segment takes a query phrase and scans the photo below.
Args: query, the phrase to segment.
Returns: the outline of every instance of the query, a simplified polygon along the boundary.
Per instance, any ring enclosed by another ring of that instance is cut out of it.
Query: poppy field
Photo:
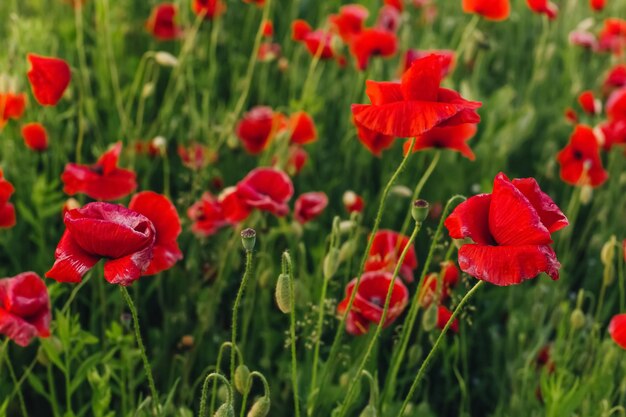
[[[226,0],[4,0],[0,2],[0,314],[0,417],[288,416],[293,417],[626,417],[626,2],[619,0]]]

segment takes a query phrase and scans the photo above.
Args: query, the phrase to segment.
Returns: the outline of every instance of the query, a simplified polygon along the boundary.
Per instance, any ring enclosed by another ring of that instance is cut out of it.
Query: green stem
[[[324,278],[324,280],[321,291],[320,299],[318,307],[319,311],[315,331],[315,335],[316,339],[314,348],[314,352],[312,368],[311,385],[310,383],[311,391],[310,395],[315,395],[314,390],[316,386],[318,370],[318,366],[320,349],[322,332],[325,313],[325,302],[328,285],[330,279]]]
[[[23,395],[21,389],[19,388],[21,384],[20,383],[17,378],[12,364],[8,355],[5,356],[8,371],[13,383],[16,388],[21,412],[24,417],[28,417],[28,412],[25,403]]]
[[[232,327],[231,341],[232,345],[230,359],[230,374],[231,382],[234,383],[235,365],[235,356],[237,347],[236,342],[237,335],[238,315],[239,307],[248,281],[252,272],[252,267],[253,251],[249,250],[246,253],[246,263],[243,278],[238,291],[232,313],[232,322],[231,329]]]
[[[72,302],[78,293],[81,288],[88,282],[92,275],[92,273],[88,272],[86,276],[84,278],[78,285],[74,286],[74,287],[68,299],[61,309],[61,314],[65,314],[68,310]]]
[[[299,392],[298,388],[297,367],[296,344],[296,334],[295,330],[296,326],[295,311],[295,293],[293,267],[292,262],[288,252],[283,252],[283,263],[286,267],[289,278],[289,287],[291,303],[290,308],[290,328],[291,362],[291,376],[293,388],[293,396],[295,412],[295,417],[300,417]]]
[[[216,373],[210,373],[206,378],[203,384],[199,413],[199,417],[204,417],[206,414],[206,406],[208,391],[208,387],[210,379],[213,378],[221,379],[228,388],[229,389],[228,394],[229,395],[228,399],[228,403],[232,405],[233,399],[233,391],[232,387],[228,381],[223,375]]]
[[[215,372],[217,373],[221,372],[220,367],[224,349],[226,347],[233,349],[233,346],[231,342],[224,342],[220,347],[218,354],[216,363],[215,368]],[[215,408],[215,404],[217,396],[217,381],[214,381],[212,391],[211,401],[210,408],[210,412],[211,416],[214,412]],[[242,355],[239,349],[235,347],[236,352],[239,359],[240,363],[243,363]]]
[[[404,411],[412,398],[428,367],[438,350],[438,348],[449,328],[456,318],[462,308],[474,294],[484,283],[484,281],[478,281],[463,298],[455,309],[430,351],[420,368],[416,376],[397,416],[400,417],[404,416]]]
[[[145,373],[148,380],[149,386],[153,400],[154,407],[155,411],[158,410],[159,404],[159,396],[155,384],[150,364],[148,360],[145,347],[142,340],[137,311],[134,303],[125,286],[119,286],[120,290],[132,314],[135,336],[139,348],[143,363]]]

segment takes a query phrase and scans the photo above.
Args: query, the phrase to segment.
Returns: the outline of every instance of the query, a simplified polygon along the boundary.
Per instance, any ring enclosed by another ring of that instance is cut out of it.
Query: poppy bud
[[[153,137],[151,145],[158,151],[160,155],[164,155],[166,154],[167,146],[167,140],[162,136],[158,136],[154,138]]]
[[[355,221],[349,220],[344,220],[339,223],[339,227],[338,227],[340,235],[341,234],[345,234],[351,232],[352,230],[356,225]]]
[[[254,229],[250,228],[245,228],[241,233],[242,242],[244,249],[248,252],[252,251],[254,249],[256,241],[256,232]]]
[[[583,327],[584,327],[585,323],[586,323],[586,319],[584,314],[580,308],[575,308],[572,312],[570,316],[570,324],[573,330],[577,330]]]
[[[142,90],[141,97],[145,99],[146,98],[150,97],[153,93],[155,89],[155,84],[151,82],[147,82],[149,83],[144,84]]]
[[[342,387],[343,387],[347,386],[350,381],[350,377],[349,373],[345,372],[344,373],[340,375],[339,381],[339,385]]]
[[[246,417],[265,417],[269,414],[270,406],[270,398],[266,396],[263,396],[255,402],[249,411]]]
[[[429,211],[429,204],[427,201],[420,199],[413,201],[411,209],[411,214],[413,218],[417,223],[421,223],[425,220],[428,215]]]
[[[615,253],[614,248],[616,244],[616,237],[613,235],[603,246],[601,250],[601,259],[602,263],[606,266],[613,263]]]
[[[247,393],[249,390],[248,382],[250,375],[250,370],[246,365],[242,364],[235,369],[234,380],[234,385],[238,392],[240,392],[242,395]]]
[[[155,53],[154,58],[157,63],[162,66],[167,67],[176,67],[178,64],[178,60],[176,57],[169,53],[164,51],[159,51]]]
[[[323,272],[324,278],[328,280],[328,279],[332,278],[337,271],[340,264],[340,251],[336,248],[332,247],[329,251],[324,259],[323,266]]]
[[[603,285],[607,286],[611,285],[614,281],[615,277],[615,269],[613,263],[605,265],[605,267],[603,273]]]
[[[409,417],[415,415],[414,412],[414,411],[418,411],[413,409],[415,408],[413,404],[414,403],[408,403],[403,414],[403,417]]]
[[[361,413],[359,417],[377,417],[378,415],[376,409],[373,405],[370,404],[365,407],[365,408]]]
[[[402,197],[410,198],[412,196],[412,192],[408,187],[401,185],[397,185],[392,187],[390,191],[391,193],[396,195]]]
[[[340,263],[343,262],[349,258],[353,256],[356,246],[354,242],[355,241],[347,241],[341,246],[339,259]]]
[[[234,417],[235,415],[234,410],[232,405],[228,403],[226,403],[219,407],[215,413],[213,417]]]
[[[436,327],[438,319],[438,308],[435,304],[431,304],[431,305],[424,313],[422,320],[422,324],[423,328],[426,332],[430,332]]]
[[[290,288],[290,278],[288,274],[280,274],[277,281],[275,292],[275,297],[277,305],[280,311],[286,314],[291,311],[292,301],[291,293]]]
[[[229,388],[225,385],[220,385],[218,388],[217,393],[217,397],[221,402],[225,402],[228,400],[229,396]]]
[[[583,205],[587,205],[591,200],[593,195],[593,188],[589,185],[584,185],[581,187],[580,198],[581,202]]]

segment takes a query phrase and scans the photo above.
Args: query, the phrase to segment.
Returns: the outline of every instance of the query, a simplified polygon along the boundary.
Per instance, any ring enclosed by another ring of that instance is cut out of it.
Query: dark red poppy
[[[349,190],[344,193],[342,199],[345,208],[348,213],[358,212],[359,213],[363,212],[364,208],[364,202],[363,198],[354,192]]]
[[[201,199],[188,208],[187,214],[192,222],[192,231],[196,234],[202,236],[209,236],[214,234],[222,228],[229,224],[223,212],[222,206],[214,196],[207,192],[203,195]]]
[[[595,11],[602,11],[606,5],[606,0],[590,0],[589,3],[590,3],[590,7]]]
[[[12,203],[9,203],[9,199],[15,190],[12,184],[4,178],[4,175],[2,169],[0,169],[0,228],[8,228],[13,227],[16,223],[15,209]]]
[[[578,102],[583,110],[588,114],[592,115],[596,115],[600,113],[602,109],[602,104],[600,100],[595,98],[593,92],[589,90],[585,90],[578,97]]]
[[[320,215],[328,205],[328,196],[323,192],[309,192],[300,195],[296,200],[294,208],[294,216],[297,221],[302,224],[306,223],[314,219]]]
[[[62,282],[80,282],[85,273],[93,267],[100,259],[104,258],[104,277],[108,282],[125,286],[129,285],[145,273],[152,260],[156,233],[153,223],[144,215],[116,204],[100,202],[90,203],[79,209],[67,211],[64,218],[66,229],[55,251],[56,260],[52,268],[46,273],[46,277]]]
[[[369,10],[365,7],[359,4],[348,4],[340,8],[338,14],[329,15],[329,21],[333,28],[345,43],[349,44],[354,36],[358,34],[363,30],[365,21],[369,15]]]
[[[393,144],[395,140],[395,136],[385,135],[368,129],[361,125],[353,118],[354,123],[357,128],[357,136],[360,142],[375,156],[380,157],[383,151],[390,148]]]
[[[402,12],[404,7],[403,2],[403,0],[384,0],[383,3],[385,5],[390,6],[396,9],[397,11]]]
[[[582,47],[587,49],[596,50],[597,46],[597,40],[594,34],[587,31],[581,30],[576,30],[571,32],[570,31],[568,38],[569,42],[573,45]]]
[[[499,21],[506,20],[510,14],[510,0],[463,0],[462,5],[464,13],[473,13],[478,14],[489,20]]]
[[[155,38],[160,41],[165,41],[174,40],[178,38],[182,35],[182,31],[176,20],[178,12],[178,7],[172,3],[162,3],[157,5],[153,8],[149,17],[145,24],[146,30]],[[194,1],[192,5],[195,9],[197,3]]]
[[[540,14],[544,14],[551,20],[555,19],[558,14],[558,6],[555,4],[547,0],[526,0],[529,8],[534,12]]]
[[[567,121],[574,124],[577,124],[579,120],[576,112],[573,108],[569,107],[567,107],[564,113],[564,115]]]
[[[600,156],[600,147],[597,138],[593,131],[589,126],[581,125],[577,125],[568,145],[558,153],[557,159],[561,167],[560,172],[561,179],[569,184],[582,186],[583,185],[599,186],[607,180],[608,174],[603,168]]]
[[[274,168],[256,168],[249,173],[246,177],[237,184],[237,193],[239,197],[246,205],[263,211],[267,211],[279,217],[286,215],[289,211],[288,203],[293,195],[294,191],[293,185],[289,177],[284,172]]]
[[[289,155],[286,168],[287,172],[292,176],[298,175],[308,160],[308,153],[301,146],[293,145],[289,149]]]
[[[64,192],[70,195],[81,193],[98,200],[116,200],[127,196],[137,188],[136,176],[133,171],[117,167],[118,160],[122,149],[122,142],[117,142],[111,149],[104,153],[95,164],[90,166],[73,163],[66,164],[65,169],[61,177],[64,184]]]
[[[183,145],[179,145],[177,151],[183,165],[192,170],[199,170],[217,161],[218,157],[217,153],[206,146],[197,142],[191,142],[185,146]]]
[[[451,50],[424,50],[410,49],[405,53],[404,64],[402,69],[402,73],[406,72],[416,60],[432,55],[437,55],[440,59],[442,71],[441,78],[445,78],[454,67],[455,52]]]
[[[289,126],[288,128],[291,133],[290,142],[294,144],[305,145],[313,142],[317,140],[317,133],[314,121],[310,115],[302,110],[291,115],[289,119]]]
[[[467,158],[473,161],[476,157],[466,142],[473,137],[477,131],[477,124],[466,123],[452,126],[434,128],[417,137],[413,149],[413,153],[420,150],[432,148],[447,149],[459,152]],[[407,140],[404,145],[404,153],[406,154],[409,150],[411,140]]]
[[[568,220],[555,203],[539,187],[534,178],[515,179],[511,181],[501,172],[496,176],[492,193],[476,195],[461,203],[445,221],[445,225],[453,239],[470,238],[474,243],[463,245],[459,250],[458,259],[461,270],[479,279],[501,286],[518,284],[525,280],[536,277],[540,272],[545,272],[553,279],[558,279],[560,265],[551,246],[551,233],[561,229],[568,225]]]
[[[603,84],[606,89],[618,88],[626,86],[626,64],[618,64],[611,68],[605,79]]]
[[[379,11],[377,19],[375,28],[381,30],[386,31],[392,33],[397,33],[401,22],[401,18],[400,11],[393,6],[385,5]]]
[[[619,145],[621,146],[626,145],[626,119],[622,120],[612,120],[602,123],[599,127],[602,134],[604,138],[603,148],[608,151],[614,146]]]
[[[227,7],[225,3],[221,0],[193,0],[192,5],[192,9],[194,13],[198,16],[203,15],[205,20],[211,20],[221,15],[226,11]]]
[[[610,335],[614,342],[624,349],[626,349],[626,314],[618,314],[613,317],[610,322],[608,329]]]
[[[331,33],[321,30],[313,30],[307,22],[303,20],[295,20],[292,24],[292,39],[298,42],[304,43],[309,53],[313,56],[319,56],[320,59],[330,59],[334,58],[334,52],[332,46],[332,37]]]
[[[262,23],[262,33],[264,37],[272,37],[274,33],[274,29],[273,22],[269,20],[267,20]]]
[[[33,94],[38,103],[44,106],[52,106],[56,105],[62,96],[69,84],[71,79],[71,73],[69,65],[63,60],[58,58],[41,56],[33,54],[28,54],[27,59],[29,62],[30,68],[27,74]]]
[[[376,272],[367,272],[362,275],[353,304],[346,321],[346,331],[353,335],[364,335],[372,324],[378,325],[382,318],[385,301],[394,276],[390,272],[378,271]],[[408,304],[408,290],[401,280],[396,279],[393,286],[388,312],[383,327],[385,328],[392,324],[402,313]],[[339,314],[345,314],[357,281],[355,277],[346,287],[346,296],[338,305],[337,310]]]
[[[458,269],[454,263],[450,261],[441,263],[441,270],[439,274],[435,273],[428,274],[425,278],[423,285],[418,296],[420,304],[423,308],[428,308],[434,301],[437,305],[443,302],[449,297],[450,290],[457,284],[460,274]],[[439,277],[441,277],[441,284],[439,284]]]
[[[371,105],[352,104],[352,112],[356,121],[365,127],[376,132],[397,137],[416,137],[435,127],[451,126],[466,123],[477,123],[481,120],[475,110],[480,107],[482,103],[465,100],[455,91],[439,87],[442,77],[442,67],[441,58],[435,55],[416,60],[408,71],[404,74],[400,83],[367,81],[366,92],[372,103]]]
[[[21,132],[25,145],[30,149],[37,152],[41,152],[45,151],[48,147],[48,135],[46,129],[39,123],[29,123],[22,126]]]
[[[354,36],[350,46],[350,51],[357,63],[357,68],[362,71],[367,68],[370,58],[374,56],[381,56],[387,58],[391,57],[396,53],[398,45],[397,38],[394,33],[378,29],[366,29]]]
[[[399,260],[401,254],[409,242],[409,238],[391,230],[380,230],[375,235],[365,265],[365,271],[386,271],[393,272]],[[413,246],[408,250],[400,269],[399,274],[407,283],[414,282],[413,271],[418,265],[417,255]]]
[[[613,92],[609,97],[606,103],[606,112],[610,120],[626,120],[626,87],[620,89]]]
[[[604,25],[598,36],[598,49],[601,51],[611,52],[616,55],[621,55],[626,49],[626,20],[615,18],[608,18],[604,21]]]
[[[237,125],[236,129],[236,133],[247,152],[253,155],[257,155],[265,150],[283,122],[284,116],[279,113],[275,113],[270,107],[264,106],[256,106],[244,115]]]
[[[142,275],[152,275],[171,268],[175,263],[183,258],[183,256],[177,243],[177,239],[181,232],[181,223],[176,209],[172,203],[166,196],[150,191],[146,191],[135,194],[129,204],[128,208],[146,217],[152,222],[155,232],[155,237],[152,258],[147,268]]]
[[[437,319],[437,327],[441,330],[443,330],[448,322],[452,318],[452,313],[449,309],[444,306],[440,305],[437,311],[438,312]],[[459,333],[459,324],[458,319],[455,318],[449,328],[455,333]]]
[[[50,336],[50,324],[51,318],[50,301],[47,288],[42,279],[34,272],[24,272],[13,277],[0,279],[0,333],[11,339],[17,344],[23,347],[27,346],[36,337],[44,338]]]
[[[21,118],[26,106],[26,95],[23,93],[18,94],[12,93],[0,93],[0,129],[2,129],[8,121],[10,119],[17,119]]]

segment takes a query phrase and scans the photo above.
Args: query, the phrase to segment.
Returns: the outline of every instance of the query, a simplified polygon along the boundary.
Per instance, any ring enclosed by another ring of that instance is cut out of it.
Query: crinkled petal
[[[414,61],[409,69],[402,75],[401,89],[405,100],[418,101],[428,101],[437,102],[439,88],[442,78],[442,67],[440,58],[437,55],[433,54]]]
[[[457,206],[453,212],[449,215],[444,224],[448,230],[451,237],[455,239],[471,238],[475,243],[487,245],[495,243],[489,229],[489,211],[491,203],[491,194],[481,194],[473,196]]]
[[[69,231],[66,230],[63,235],[56,249],[55,254],[56,261],[53,266],[44,276],[48,277],[60,282],[72,282],[76,283],[81,281],[86,272],[94,266],[99,261],[100,257],[90,254],[83,250],[80,246],[76,244]]]
[[[560,209],[548,195],[541,190],[537,182],[534,178],[524,178],[520,179],[515,179],[511,182],[531,203],[539,215],[542,222],[551,234],[552,233],[566,227],[569,223],[566,217]]]

